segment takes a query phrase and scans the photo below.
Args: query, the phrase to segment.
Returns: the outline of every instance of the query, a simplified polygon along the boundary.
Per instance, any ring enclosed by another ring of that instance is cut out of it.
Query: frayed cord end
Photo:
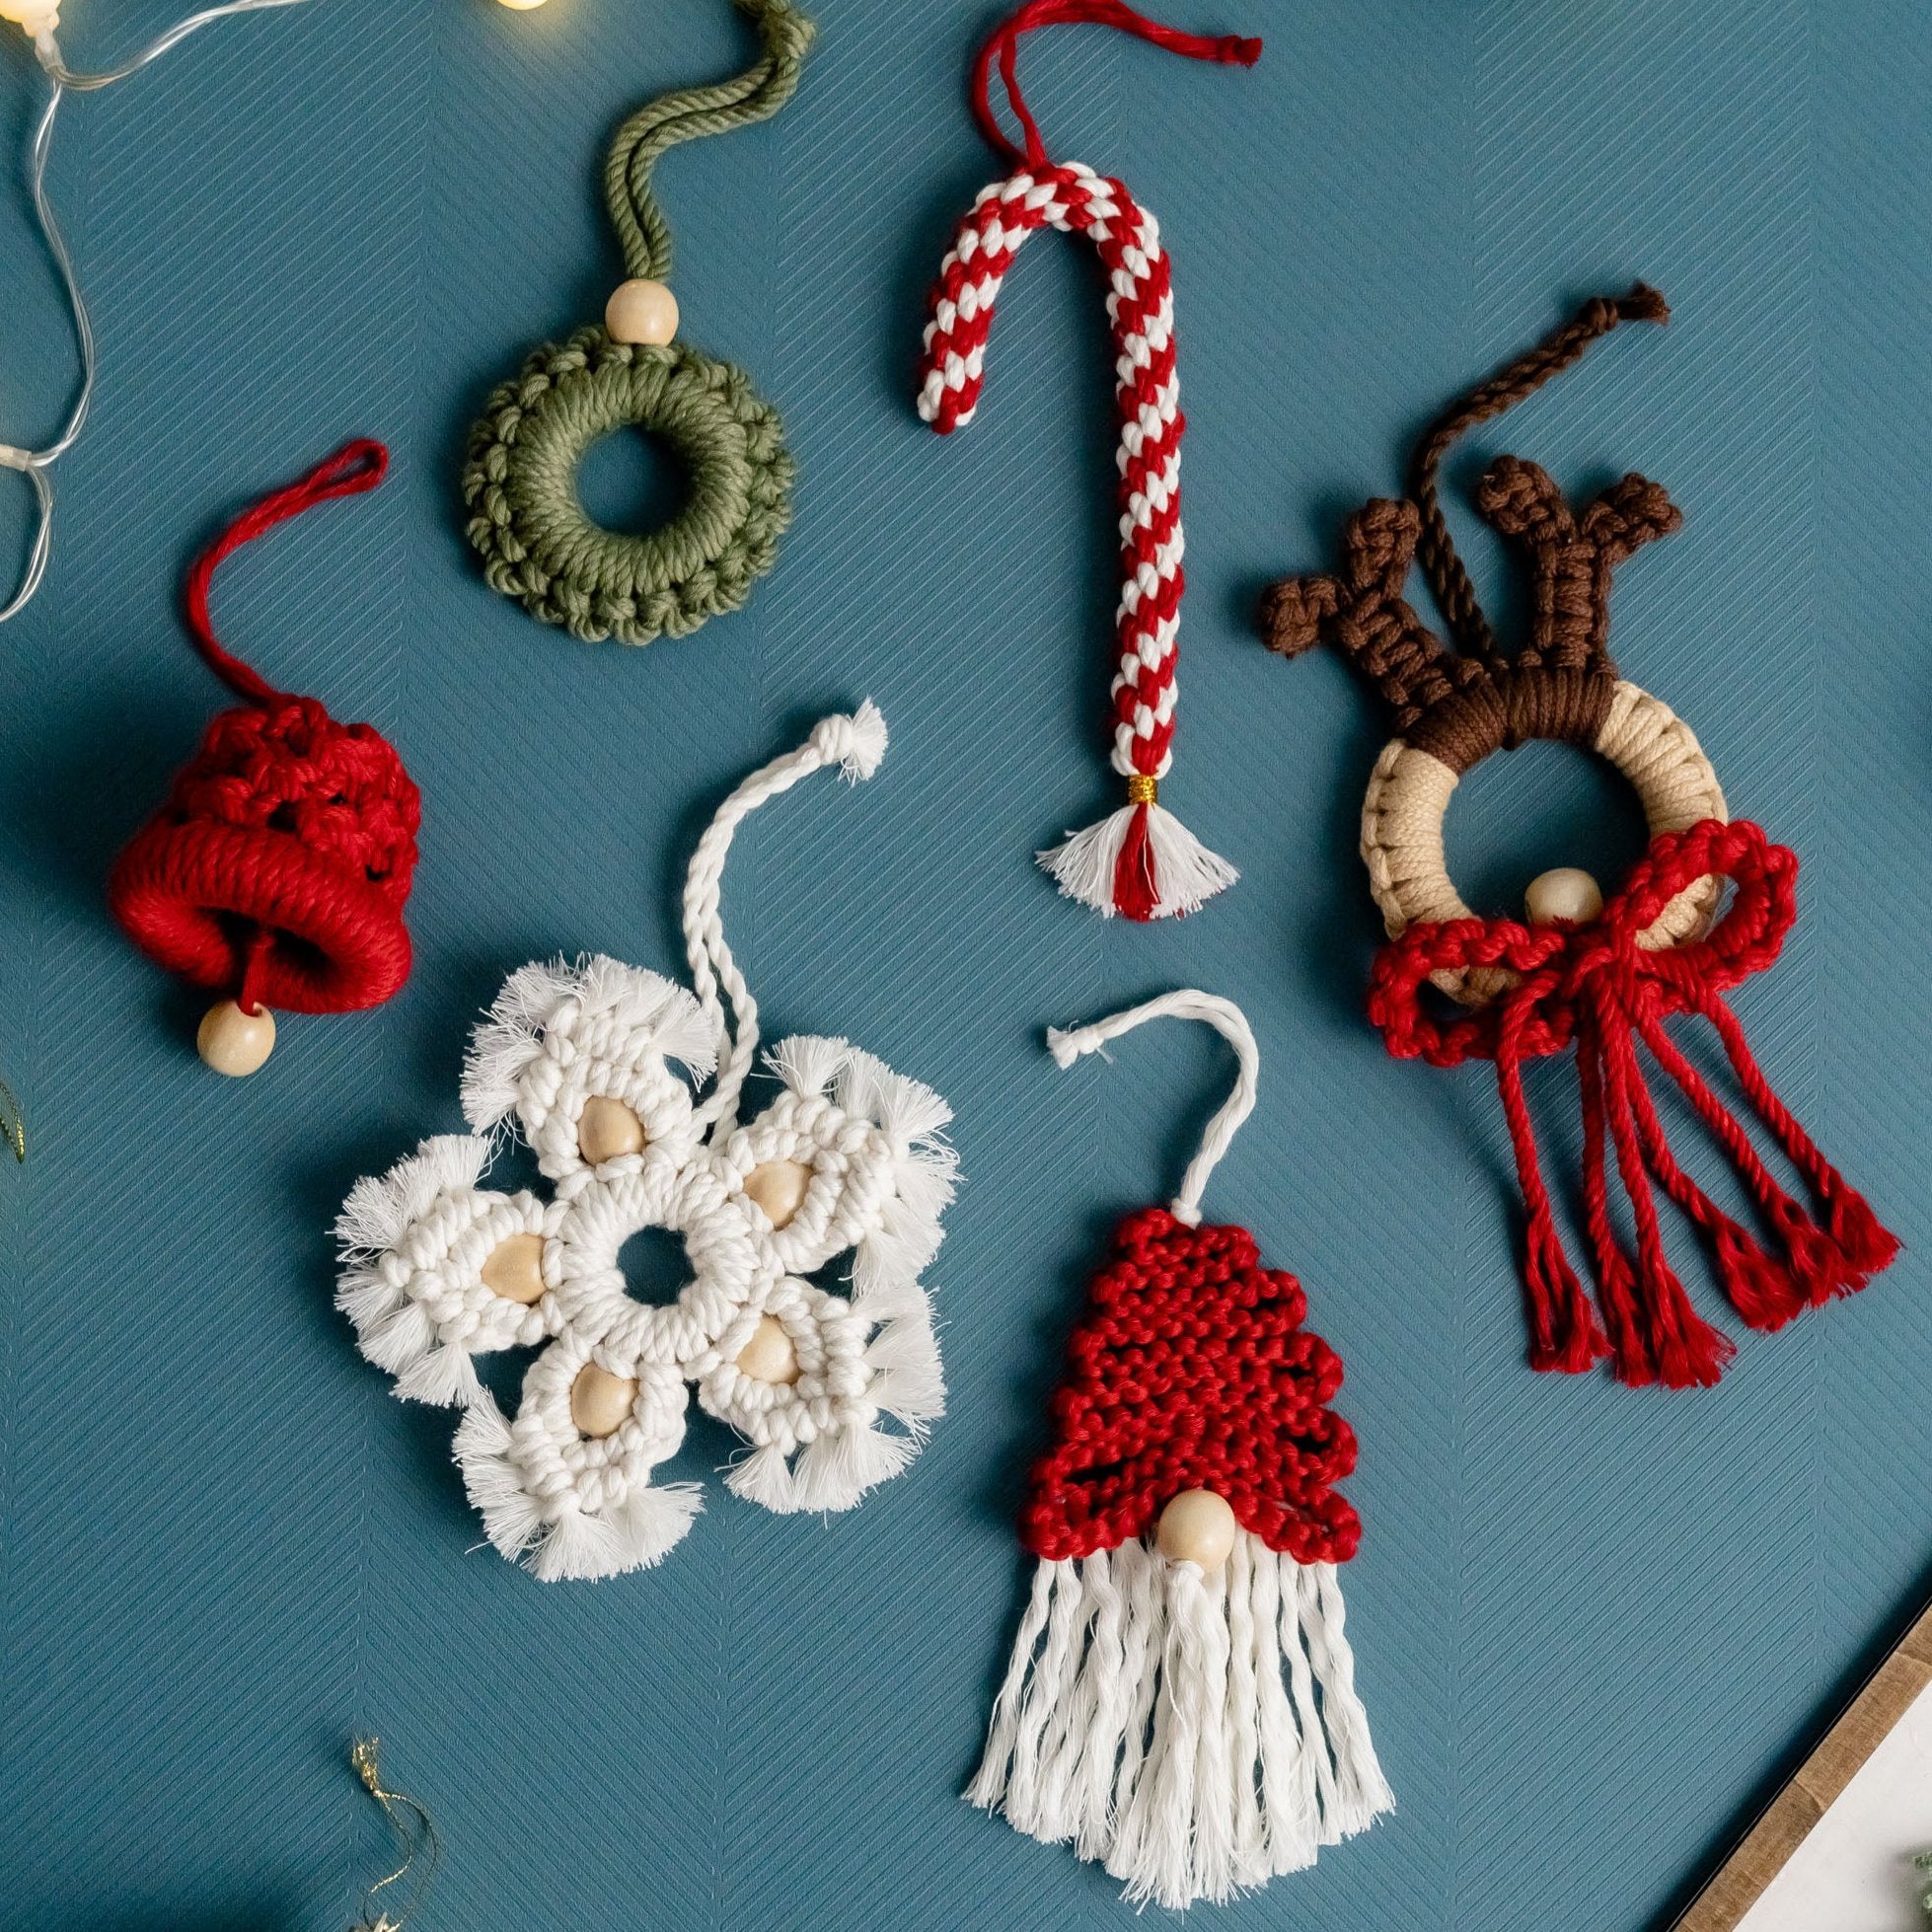
[[[838,763],[847,780],[855,783],[873,777],[889,746],[886,722],[874,703],[869,698],[852,714],[835,714],[822,719],[814,729],[810,741],[826,764]]]

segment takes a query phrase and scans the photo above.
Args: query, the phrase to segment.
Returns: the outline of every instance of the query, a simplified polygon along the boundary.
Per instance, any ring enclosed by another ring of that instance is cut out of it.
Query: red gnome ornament
[[[1293,1275],[1263,1267],[1254,1237],[1238,1226],[1202,1226],[1200,1196],[1254,1101],[1258,1054],[1244,1015],[1224,998],[1181,990],[1077,1030],[1047,1036],[1062,1068],[1155,1016],[1191,1017],[1215,1027],[1235,1048],[1240,1076],[1169,1208],[1146,1208],[1123,1221],[1069,1348],[1069,1371],[1053,1401],[1055,1445],[1033,1467],[1019,1534],[1039,1563],[970,1799],[1044,1842],[1067,1842],[1125,1883],[1128,1899],[1179,1909],[1312,1864],[1318,1848],[1361,1830],[1392,1804],[1355,1688],[1337,1569],[1357,1552],[1361,1523],[1334,1485],[1354,1470],[1358,1450],[1351,1427],[1328,1406],[1344,1378],[1336,1352],[1304,1327],[1306,1298]]]
[[[1086,235],[1107,270],[1120,438],[1118,454],[1122,587],[1116,619],[1112,768],[1125,782],[1127,804],[1037,857],[1065,894],[1104,914],[1144,922],[1192,912],[1235,880],[1234,867],[1200,844],[1157,798],[1172,763],[1180,605],[1184,582],[1179,469],[1184,418],[1180,412],[1170,265],[1156,222],[1121,183],[1077,163],[1053,163],[1017,84],[1015,64],[1018,37],[1044,25],[1102,24],[1192,59],[1246,66],[1262,53],[1258,38],[1190,36],[1147,19],[1115,0],[1030,0],[996,30],[978,52],[971,101],[981,131],[1017,172],[984,189],[961,224],[933,290],[921,369],[918,412],[941,435],[965,426],[978,407],[996,300],[1021,243],[1044,227]],[[988,98],[995,62],[1026,143],[1022,150],[1002,131]]]
[[[393,997],[409,975],[412,949],[403,916],[416,859],[419,795],[392,745],[370,724],[339,725],[319,701],[278,692],[217,641],[208,613],[208,588],[219,563],[237,548],[323,501],[373,489],[386,474],[389,453],[380,443],[361,439],[239,518],[195,562],[186,583],[184,615],[203,659],[246,702],[214,717],[194,758],[177,775],[168,801],[121,853],[110,878],[109,899],[115,918],[143,952],[195,985],[229,994],[200,1022],[198,1051],[213,1070],[236,1077],[257,1072],[273,1046],[273,1009],[336,1013],[373,1006]]]
[[[1263,599],[1262,633],[1285,656],[1327,642],[1366,673],[1394,714],[1396,733],[1377,759],[1363,808],[1361,848],[1389,940],[1374,967],[1368,1009],[1392,1054],[1441,1066],[1493,1062],[1524,1209],[1522,1268],[1534,1368],[1577,1374],[1607,1358],[1626,1384],[1713,1385],[1734,1345],[1695,1311],[1665,1248],[1659,1194],[1706,1243],[1717,1282],[1746,1325],[1764,1331],[1864,1285],[1892,1262],[1898,1244],[1773,1092],[1724,996],[1775,962],[1795,916],[1796,855],[1730,811],[1713,768],[1687,724],[1659,699],[1620,674],[1607,646],[1611,575],[1636,550],[1676,530],[1682,519],[1662,485],[1632,474],[1576,506],[1540,467],[1506,454],[1492,464],[1475,492],[1478,510],[1523,558],[1529,585],[1527,636],[1506,654],[1477,603],[1438,503],[1437,472],[1458,436],[1530,395],[1622,322],[1666,322],[1664,298],[1643,285],[1614,300],[1601,299],[1450,407],[1417,447],[1409,500],[1373,500],[1346,522],[1339,571],[1278,582]],[[1524,920],[1478,918],[1447,873],[1443,820],[1460,777],[1484,759],[1539,739],[1591,750],[1626,778],[1645,809],[1652,844],[1612,894],[1573,867],[1544,873],[1527,887]],[[1570,1258],[1545,1182],[1523,1075],[1526,1063],[1574,1051],[1581,1121],[1580,1214],[1597,1305]],[[1659,1075],[1709,1134],[1758,1227],[1735,1220],[1679,1163],[1651,1084]],[[1709,1022],[1726,1066],[1715,1081],[1687,1056],[1666,1023],[1686,1016]],[[1439,639],[1403,596],[1417,559],[1450,635]]]

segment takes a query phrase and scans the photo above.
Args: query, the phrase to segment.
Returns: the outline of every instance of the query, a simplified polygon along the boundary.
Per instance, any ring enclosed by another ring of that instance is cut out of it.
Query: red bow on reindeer
[[[1665,1251],[1653,1181],[1710,1243],[1715,1273],[1736,1309],[1752,1328],[1775,1330],[1803,1309],[1861,1288],[1895,1255],[1897,1244],[1769,1087],[1723,995],[1775,960],[1795,917],[1796,855],[1747,822],[1707,822],[1657,838],[1621,892],[1591,924],[1531,927],[1504,919],[1416,924],[1381,951],[1373,974],[1369,1010],[1393,1054],[1442,1066],[1493,1059],[1527,1219],[1524,1272],[1534,1367],[1577,1372],[1610,1355],[1621,1380],[1678,1386],[1716,1382],[1732,1343],[1694,1313]],[[1544,1183],[1523,1081],[1523,1065],[1575,1044],[1583,1124],[1583,1210],[1603,1315],[1601,1324],[1566,1253]],[[1688,1176],[1672,1152],[1645,1074],[1645,1056],[1672,1079],[1721,1148],[1776,1241],[1770,1252]],[[1746,1127],[1665,1030],[1666,1020],[1688,1012],[1712,1022],[1747,1108],[1811,1192],[1817,1212],[1808,1212],[1771,1174]],[[1712,874],[1732,882],[1732,904],[1702,940],[1651,947],[1645,938],[1672,901]],[[1506,972],[1514,982],[1486,1006],[1439,1018],[1426,1007],[1423,987],[1436,973]],[[1636,1240],[1627,1251],[1608,1205],[1612,1170],[1627,1197]]]

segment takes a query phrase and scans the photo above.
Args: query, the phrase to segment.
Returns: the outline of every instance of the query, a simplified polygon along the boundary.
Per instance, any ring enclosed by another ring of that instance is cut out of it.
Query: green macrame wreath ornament
[[[763,57],[731,81],[668,93],[637,111],[618,130],[605,171],[606,198],[631,277],[612,296],[604,322],[533,350],[514,379],[497,387],[470,434],[463,480],[469,534],[490,586],[581,640],[646,644],[662,634],[683,635],[745,603],[756,580],[770,569],[789,515],[794,467],[778,413],[740,369],[675,339],[679,309],[665,282],[673,262],[670,229],[651,186],[655,164],[673,145],[767,119],[791,98],[816,28],[786,0],[736,0],[764,42]],[[657,435],[677,454],[688,474],[688,497],[681,511],[661,528],[641,534],[609,530],[586,515],[575,485],[576,467],[593,442],[627,425]]]

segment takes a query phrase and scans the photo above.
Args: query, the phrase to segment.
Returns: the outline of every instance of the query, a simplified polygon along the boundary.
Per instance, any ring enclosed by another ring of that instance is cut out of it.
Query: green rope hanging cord
[[[490,586],[582,640],[644,644],[663,634],[682,635],[745,603],[756,580],[770,569],[789,515],[794,467],[778,413],[740,369],[676,340],[679,306],[665,282],[672,264],[672,238],[651,181],[661,155],[682,142],[755,123],[779,111],[794,93],[815,25],[785,0],[736,0],[764,41],[764,56],[733,80],[667,93],[637,111],[619,129],[606,165],[606,197],[631,277],[611,296],[604,322],[533,350],[514,379],[497,387],[471,432],[462,482],[470,536]],[[586,515],[574,484],[577,466],[592,443],[626,425],[657,434],[676,452],[689,474],[689,497],[677,516],[656,531],[639,534],[605,529]]]

